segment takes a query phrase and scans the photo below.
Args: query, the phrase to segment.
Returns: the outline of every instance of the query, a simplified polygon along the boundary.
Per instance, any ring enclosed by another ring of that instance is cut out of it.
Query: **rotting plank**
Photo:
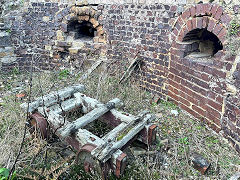
[[[76,98],[72,98],[67,100],[66,100],[61,103],[62,104],[57,104],[52,106],[48,108],[44,108],[46,109],[44,110],[53,111],[58,114],[62,114],[64,112],[68,112],[79,107],[81,107],[82,103],[82,102],[77,100]]]
[[[125,131],[129,128],[133,127],[133,126],[136,122],[141,121],[141,120],[148,112],[149,111],[145,111],[141,112],[138,116],[133,118],[132,116],[131,121],[128,121],[127,123],[123,121],[123,122],[107,134],[102,138],[103,140],[104,138],[105,142],[112,141],[114,140],[117,141],[117,137],[122,135],[119,135],[125,132],[123,131]]]
[[[141,131],[144,127],[146,125],[156,117],[152,116],[154,115],[148,114],[141,120],[143,121],[140,122],[134,127],[120,140],[116,142],[111,142],[107,144],[107,146],[102,149],[102,147],[101,146],[96,148],[92,153],[92,155],[96,157],[99,160],[104,163],[105,162],[110,158],[112,153],[124,146],[124,145]]]
[[[62,101],[69,97],[71,97],[74,93],[83,91],[85,89],[84,86],[85,85],[78,84],[80,85],[76,85],[69,87],[65,88],[62,90],[53,92],[48,95],[46,95],[42,97],[37,98],[36,100],[29,104],[29,109],[28,109],[28,105],[27,103],[23,103],[21,106],[25,111],[29,110],[27,111],[31,113],[34,111],[39,107],[42,106],[48,107],[54,104],[56,104],[60,102],[58,101]]]
[[[78,129],[83,127],[89,123],[93,122],[94,121],[110,110],[114,108],[117,104],[121,104],[121,103],[120,99],[116,98],[107,103],[106,105],[100,104],[99,107],[94,109],[88,113],[76,120],[72,123],[68,125],[63,128],[61,128],[61,132],[60,133],[63,138],[66,137]]]

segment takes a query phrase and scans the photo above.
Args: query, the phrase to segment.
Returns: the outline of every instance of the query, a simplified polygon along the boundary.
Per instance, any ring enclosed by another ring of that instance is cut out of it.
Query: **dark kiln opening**
[[[67,29],[69,34],[69,36],[73,37],[75,40],[79,39],[85,41],[92,41],[97,31],[89,21],[83,21],[79,23],[79,21],[75,20],[76,21],[71,21],[68,25]]]
[[[222,43],[221,42],[216,35],[211,32],[210,32],[205,29],[195,29],[186,34],[186,35],[183,39],[184,44],[186,44],[187,45],[185,49],[184,56],[187,56],[195,58],[199,58],[210,57],[214,56],[218,51],[223,49]]]

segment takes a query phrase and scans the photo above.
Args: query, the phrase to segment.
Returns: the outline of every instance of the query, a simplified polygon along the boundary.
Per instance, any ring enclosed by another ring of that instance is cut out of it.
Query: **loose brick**
[[[194,6],[190,8],[190,13],[191,17],[195,17],[196,15],[196,8]]]

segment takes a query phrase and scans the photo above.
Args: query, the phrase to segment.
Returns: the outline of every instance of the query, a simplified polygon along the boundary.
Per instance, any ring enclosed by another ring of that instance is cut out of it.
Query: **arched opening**
[[[67,29],[69,36],[73,38],[74,40],[78,40],[79,39],[83,41],[92,41],[95,36],[97,31],[89,21],[83,21],[79,23],[78,19],[73,21],[69,22]]]
[[[211,57],[215,55],[218,51],[223,49],[223,46],[221,42],[216,35],[209,31],[205,29],[195,29],[186,34],[186,35],[183,39],[183,43],[187,45],[186,46],[184,53],[184,56],[188,56],[194,58],[198,58]]]

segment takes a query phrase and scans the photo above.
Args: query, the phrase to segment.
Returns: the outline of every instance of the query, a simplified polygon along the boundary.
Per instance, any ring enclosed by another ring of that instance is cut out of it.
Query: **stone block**
[[[62,41],[58,41],[57,44],[57,46],[64,47],[71,47],[72,46],[72,42]]]

